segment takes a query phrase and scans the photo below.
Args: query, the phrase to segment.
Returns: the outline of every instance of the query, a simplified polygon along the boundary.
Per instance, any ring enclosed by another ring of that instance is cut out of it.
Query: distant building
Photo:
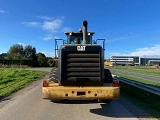
[[[140,65],[140,57],[138,56],[111,56],[110,59],[110,61],[117,65],[134,65],[132,64],[136,65]]]
[[[112,62],[116,65],[143,65],[141,66],[149,65],[153,65],[160,66],[160,58],[142,58],[139,56],[111,56],[110,59],[111,63]]]
[[[141,65],[153,65],[160,66],[160,58],[141,58]]]

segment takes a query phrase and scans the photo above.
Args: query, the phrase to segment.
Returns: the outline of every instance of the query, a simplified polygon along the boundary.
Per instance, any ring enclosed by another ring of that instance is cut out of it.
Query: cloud
[[[5,13],[5,11],[4,10],[0,10],[0,13]]]
[[[54,52],[40,52],[44,54],[45,54],[46,57],[54,57],[55,56]]]
[[[140,56],[145,57],[160,57],[160,44],[155,44],[157,45],[153,45],[150,47],[139,48],[135,50],[136,51],[129,54],[130,55],[136,56],[134,55],[138,56],[136,55]]]
[[[131,37],[125,36],[123,37],[118,37],[109,39],[108,42],[112,42],[116,41],[129,39]]]
[[[59,37],[53,35],[53,33],[68,31],[71,31],[71,29],[72,28],[63,26],[64,20],[64,16],[59,17],[55,17],[41,16],[37,16],[35,17],[39,19],[36,21],[26,22],[22,22],[20,23],[28,27],[32,27],[39,28],[39,29],[44,31],[47,32],[45,36],[46,37],[41,37],[42,39],[46,41],[49,40],[55,39],[59,39]]]
[[[55,35],[54,39],[60,39],[60,37],[56,36]]]
[[[43,29],[49,32],[56,32],[61,26],[63,22],[63,20],[59,19],[54,19],[56,20],[47,21],[43,22],[42,27]]]
[[[109,56],[105,55],[108,57],[113,56],[128,56],[130,54],[126,54],[121,52],[111,52],[110,51]]]
[[[61,30],[64,32],[72,31],[73,30],[69,27],[65,27]]]
[[[8,11],[2,10],[0,10],[0,13],[8,13]]]
[[[37,16],[37,18],[39,18],[43,20],[44,21],[35,22],[37,21],[27,22],[22,22],[21,24],[25,25],[29,27],[37,27],[41,28],[41,29],[51,33],[53,33],[63,30],[64,28],[68,28],[66,27],[63,28],[62,25],[64,22],[64,17],[57,17],[57,18],[45,16]]]
[[[142,35],[137,35],[131,32],[128,33],[130,34],[122,36],[109,39],[108,38],[108,42],[112,42],[124,40],[128,40],[133,38],[141,36]]]
[[[60,37],[49,34],[47,35],[42,39],[46,41],[48,40],[59,39],[60,39]]]
[[[36,27],[40,26],[40,23],[38,22],[23,22],[21,23],[29,27]]]
[[[154,58],[160,57],[160,44],[157,44],[153,45],[150,47],[139,48],[137,49],[133,52],[127,53],[129,54],[117,52],[111,52],[110,55],[113,56],[119,56],[117,55],[126,56],[133,56],[148,57],[156,57]]]
[[[46,41],[49,40],[54,39],[53,35],[47,35],[42,39]]]
[[[27,44],[19,42],[17,44],[24,46],[28,45]]]
[[[44,20],[53,20],[54,18],[55,17],[43,16],[36,16],[36,17],[41,19]]]

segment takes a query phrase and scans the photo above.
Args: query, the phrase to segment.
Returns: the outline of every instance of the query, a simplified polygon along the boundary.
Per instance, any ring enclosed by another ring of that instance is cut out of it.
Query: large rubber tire
[[[53,68],[50,73],[49,78],[50,81],[56,83],[58,83],[58,72],[57,68]]]
[[[104,77],[105,75],[104,83],[112,83],[113,81],[112,75],[109,69],[104,69]]]

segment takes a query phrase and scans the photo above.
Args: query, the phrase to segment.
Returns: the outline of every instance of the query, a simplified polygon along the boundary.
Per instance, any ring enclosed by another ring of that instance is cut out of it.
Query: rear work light
[[[49,85],[49,81],[47,80],[43,80],[43,87],[48,87]]]
[[[113,87],[119,87],[119,80],[114,80],[113,83]]]

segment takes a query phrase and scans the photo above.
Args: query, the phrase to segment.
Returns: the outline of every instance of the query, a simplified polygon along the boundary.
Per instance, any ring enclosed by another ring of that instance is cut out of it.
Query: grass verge
[[[143,67],[129,66],[117,66],[113,69],[118,70],[123,70],[124,71],[137,73],[149,75],[156,76],[160,76],[160,68],[155,68],[147,67]]]
[[[129,76],[115,72],[112,73],[114,74],[123,78],[124,78],[135,81],[143,83],[149,85],[151,85],[155,87],[160,87],[160,83],[158,82],[146,80],[147,79],[138,78],[135,76],[136,77]]]
[[[23,88],[29,84],[30,83],[37,80],[41,79],[45,76],[46,72],[38,71],[28,70],[12,68],[2,68],[4,69],[0,69],[0,98],[7,96],[14,92],[18,91],[19,89]]]
[[[158,119],[160,119],[160,106],[159,108],[160,104],[160,97],[158,96],[143,90],[130,85],[126,84],[122,82],[120,82],[121,88],[122,91],[127,94],[128,97],[127,97],[130,101],[134,102],[137,106],[139,106],[144,110],[154,117]]]

